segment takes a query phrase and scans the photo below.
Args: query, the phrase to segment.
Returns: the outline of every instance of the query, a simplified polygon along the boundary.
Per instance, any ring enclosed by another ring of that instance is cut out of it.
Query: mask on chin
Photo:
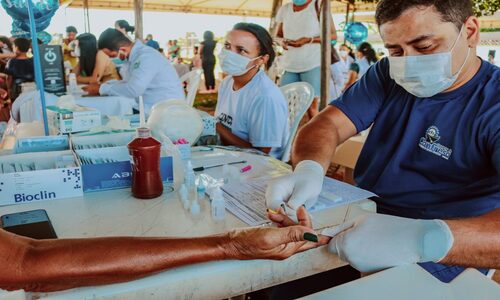
[[[464,66],[470,54],[470,48],[468,48],[467,55],[459,70],[454,75],[452,72],[452,53],[461,35],[464,26],[462,26],[458,36],[453,45],[449,51],[434,54],[398,57],[389,57],[390,71],[390,77],[395,80],[398,85],[402,86],[405,90],[414,95],[421,98],[426,98],[431,97],[448,89],[457,79]]]
[[[127,60],[127,57],[125,53],[120,50],[118,52],[118,58],[123,61]]]

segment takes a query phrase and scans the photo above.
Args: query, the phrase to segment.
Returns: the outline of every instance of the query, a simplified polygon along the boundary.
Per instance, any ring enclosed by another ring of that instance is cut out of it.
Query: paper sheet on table
[[[226,203],[226,207],[231,213],[250,226],[258,226],[270,222],[267,218],[265,200],[265,193],[268,181],[260,180],[255,180],[242,183],[237,183],[227,184],[222,187]],[[376,195],[370,192],[330,178],[325,177],[323,184],[323,189],[319,197],[316,205],[308,211],[312,212],[343,205],[363,200]]]
[[[377,195],[373,193],[359,188],[346,183],[328,177],[324,177],[322,191],[319,197],[317,203],[308,211],[313,212],[318,211],[324,209],[342,205],[366,199]]]

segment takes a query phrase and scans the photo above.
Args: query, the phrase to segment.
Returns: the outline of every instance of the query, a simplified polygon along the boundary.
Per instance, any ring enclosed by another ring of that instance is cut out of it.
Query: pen
[[[216,165],[210,166],[203,166],[195,168],[193,168],[193,171],[199,172],[197,171],[203,171],[207,169],[218,167],[226,165],[240,164],[248,162],[244,160],[242,161],[233,162],[229,163]]]

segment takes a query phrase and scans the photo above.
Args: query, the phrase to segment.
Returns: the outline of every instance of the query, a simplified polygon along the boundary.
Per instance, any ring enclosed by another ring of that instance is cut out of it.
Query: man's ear
[[[465,22],[465,29],[467,36],[468,45],[470,48],[474,48],[478,45],[480,38],[480,28],[478,18],[474,16],[470,16]]]

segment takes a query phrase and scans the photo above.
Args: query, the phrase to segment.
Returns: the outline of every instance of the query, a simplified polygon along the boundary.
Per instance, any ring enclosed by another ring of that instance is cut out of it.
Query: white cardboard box
[[[76,109],[69,110],[69,109],[60,108],[56,106],[47,106],[47,110],[49,125],[54,127],[58,129],[60,133],[65,133],[80,132],[89,130],[97,126],[101,126],[101,114],[98,110],[91,108],[78,106]]]
[[[12,163],[26,163],[35,160],[41,164],[46,166],[55,165],[56,160],[60,157],[72,158],[76,165],[75,167],[56,167],[49,169],[30,171],[21,171],[9,173],[0,173],[0,205],[6,205],[28,203],[35,201],[52,200],[73,197],[78,197],[83,195],[82,175],[80,167],[72,151],[54,151],[50,152],[26,153],[0,156],[0,172],[4,171],[3,166]]]

